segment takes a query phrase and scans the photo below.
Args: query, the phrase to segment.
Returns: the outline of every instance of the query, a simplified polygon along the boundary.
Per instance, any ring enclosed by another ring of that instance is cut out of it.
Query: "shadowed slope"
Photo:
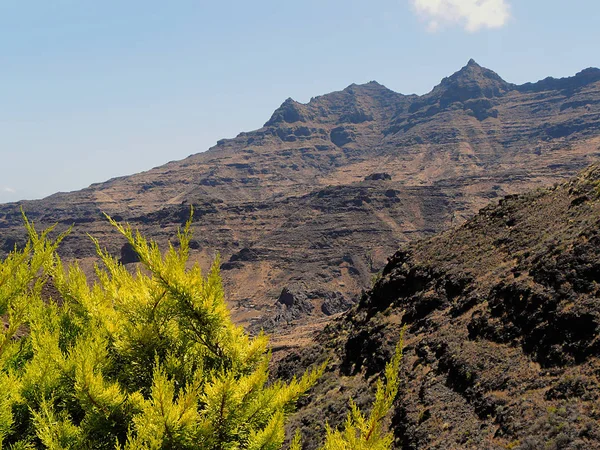
[[[391,257],[380,279],[349,313],[329,325],[313,346],[280,360],[279,375],[286,377],[311,361],[333,358],[331,370],[312,397],[312,401],[296,418],[297,423],[303,423],[308,434],[318,429],[322,418],[314,416],[316,409],[330,411],[330,420],[336,422],[343,414],[345,402],[354,395],[366,402],[373,376],[381,371],[392,350],[402,324],[406,324],[403,381],[391,426],[397,436],[396,449],[504,449],[537,449],[541,448],[600,449],[600,357],[600,165],[594,165],[574,179],[556,187],[507,197],[483,209],[464,225],[434,237],[408,245]]]

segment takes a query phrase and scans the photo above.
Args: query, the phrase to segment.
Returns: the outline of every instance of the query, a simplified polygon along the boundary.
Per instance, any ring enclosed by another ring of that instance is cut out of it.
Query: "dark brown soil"
[[[313,346],[286,356],[278,364],[277,373],[286,378],[312,363],[331,357],[330,369],[305,406],[294,418],[293,425],[305,429],[308,450],[317,446],[324,417],[319,411],[327,410],[327,418],[336,425],[344,417],[348,396],[356,396],[361,404],[368,404],[373,383],[390,357],[402,326],[407,326],[401,388],[390,423],[398,449],[600,449],[600,165],[594,165],[572,181],[553,188],[508,197],[484,209],[463,226],[404,247],[391,258],[373,289],[361,297],[359,305],[331,324],[317,338]]]

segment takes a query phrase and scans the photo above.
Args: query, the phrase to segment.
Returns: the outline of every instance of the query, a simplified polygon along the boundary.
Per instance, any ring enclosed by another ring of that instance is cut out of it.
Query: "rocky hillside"
[[[58,222],[61,228],[76,224],[61,250],[66,257],[80,259],[85,268],[91,264],[93,247],[86,233],[96,236],[126,263],[136,260],[102,216],[102,211],[133,224],[147,235],[163,243],[172,238],[194,204],[196,237],[192,257],[206,266],[217,251],[221,252],[224,277],[237,321],[248,324],[269,316],[260,326],[279,325],[308,314],[314,317],[343,311],[384,265],[386,257],[405,242],[433,234],[463,221],[494,198],[550,183],[571,176],[600,155],[600,69],[587,69],[570,78],[544,80],[519,86],[507,83],[496,74],[472,61],[423,96],[397,94],[374,81],[318,97],[303,105],[288,98],[261,129],[223,140],[206,152],[135,175],[110,180],[77,192],[56,194],[42,200],[0,206],[0,250],[7,251],[24,239],[19,210],[22,205],[29,217],[44,225]]]
[[[309,449],[315,448],[322,429],[324,407],[331,422],[338,423],[345,412],[349,395],[368,405],[374,379],[390,357],[402,327],[406,326],[403,382],[390,425],[395,432],[397,449],[600,449],[600,165],[594,165],[569,182],[496,201],[460,227],[406,246],[389,259],[378,282],[347,315],[329,324],[311,347],[287,356],[278,365],[278,376],[287,377],[312,363],[330,358],[330,370],[293,422],[304,429]]]

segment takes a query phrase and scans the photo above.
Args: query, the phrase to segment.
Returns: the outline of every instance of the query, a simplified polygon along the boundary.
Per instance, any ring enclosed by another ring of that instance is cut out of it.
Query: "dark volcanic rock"
[[[128,242],[122,246],[120,251],[121,257],[119,261],[123,264],[136,263],[140,261],[140,258],[138,254],[130,244]]]
[[[330,139],[336,146],[341,147],[353,141],[353,135],[352,131],[346,128],[341,126],[333,129],[330,134]]]
[[[297,287],[284,287],[277,300],[278,310],[273,319],[274,323],[276,324],[280,322],[287,323],[300,318],[313,312],[314,308],[313,304],[309,301],[306,292]]]
[[[257,261],[259,257],[259,256],[256,251],[253,250],[249,248],[245,247],[238,252],[234,254],[230,257],[230,261],[232,262],[237,261],[243,261],[247,262],[252,261]]]
[[[292,293],[286,286],[282,291],[277,301],[278,303],[286,306],[290,308],[296,305],[302,307],[303,301],[306,297],[306,296],[298,292]]]
[[[552,90],[557,90],[570,92],[596,82],[600,81],[600,69],[596,68],[587,68],[576,74],[575,76],[558,79],[552,77],[548,77],[535,83],[527,83],[521,86],[515,88],[521,92],[540,92]]]
[[[387,173],[383,172],[384,173],[374,173],[369,175],[365,177],[365,181],[378,181],[391,180],[391,175]]]
[[[271,126],[276,126],[281,123],[288,123],[305,122],[306,120],[302,105],[296,102],[292,99],[288,98],[273,114],[271,118],[265,125],[266,127]]]
[[[402,382],[390,426],[396,437],[395,449],[502,448],[536,449],[541,448],[600,449],[600,260],[600,165],[594,165],[575,179],[554,188],[507,197],[487,207],[461,227],[412,244],[392,256],[372,290],[365,294],[355,308],[326,328],[311,347],[289,355],[280,364],[289,373],[298,373],[311,362],[331,358],[330,371],[315,389],[311,400],[293,419],[293,424],[304,428],[316,440],[306,445],[311,450],[319,444],[313,429],[323,420],[316,412],[352,395],[362,398],[391,355],[402,325],[406,327]],[[338,424],[346,411],[342,408],[330,413],[327,419]],[[333,380],[346,386],[342,393],[332,386]]]
[[[480,66],[472,59],[471,59],[466,66],[456,73],[449,77],[443,79],[439,86],[435,88],[431,94],[432,98],[437,98],[442,108],[456,102],[464,102],[475,99],[489,99],[502,96],[515,87],[506,82],[496,73]]]
[[[6,253],[8,253],[16,249],[21,250],[26,246],[26,240],[21,236],[17,237],[5,237],[1,250]]]
[[[324,314],[328,316],[343,312],[349,309],[354,303],[348,299],[338,292],[333,292],[331,293],[324,293],[321,297],[325,299],[322,304],[321,309]]]

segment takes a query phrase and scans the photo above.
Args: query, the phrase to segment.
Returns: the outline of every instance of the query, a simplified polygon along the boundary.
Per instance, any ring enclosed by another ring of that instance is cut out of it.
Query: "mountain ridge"
[[[398,94],[375,82],[349,86],[342,90],[320,96],[304,104],[287,99],[261,128],[221,141],[209,150],[133,175],[120,177],[70,193],[60,193],[40,200],[0,206],[0,247],[6,251],[23,238],[19,207],[43,226],[58,222],[60,230],[75,222],[76,226],[61,250],[66,258],[80,259],[85,267],[93,260],[94,248],[86,234],[97,236],[112,253],[120,256],[124,244],[110,229],[102,213],[127,221],[162,244],[173,238],[194,204],[197,239],[191,255],[205,267],[217,251],[223,256],[223,274],[238,322],[280,328],[301,317],[310,320],[345,309],[383,266],[389,253],[416,237],[426,237],[467,219],[492,199],[566,179],[600,156],[600,70],[583,70],[580,75],[519,90],[473,61],[438,85],[458,83],[451,96],[436,88],[422,96]],[[285,287],[296,296],[297,304],[283,304],[277,301]]]
[[[235,138],[221,138],[215,146],[210,147],[207,151],[216,150],[227,141],[235,140],[237,137],[251,134],[261,129],[279,123],[272,120],[281,108],[285,108],[288,104],[292,104],[296,107],[305,107],[320,99],[347,92],[352,89],[376,86],[389,94],[403,98],[421,98],[429,96],[444,86],[447,81],[464,73],[465,69],[475,67],[487,73],[491,73],[498,77],[499,81],[511,87],[511,90],[524,91],[536,91],[540,89],[566,89],[568,85],[584,86],[588,84],[600,81],[600,68],[590,67],[582,70],[574,75],[560,78],[549,77],[535,82],[527,82],[520,85],[504,81],[498,74],[478,64],[474,59],[470,59],[467,64],[450,76],[445,78],[430,91],[424,94],[404,94],[397,92],[374,80],[360,84],[352,83],[342,90],[320,95],[305,103],[298,102],[290,97],[283,102],[273,113],[270,119],[259,129],[240,133]],[[175,160],[167,162],[163,165],[151,168],[135,174],[117,176],[104,181],[92,183],[87,187],[73,191],[62,191],[51,194],[44,198],[67,194],[101,186],[106,183],[110,183],[153,171],[169,164],[176,163],[206,153],[206,151],[192,154],[180,160]],[[35,201],[39,200],[22,200],[5,203],[8,204]],[[294,123],[300,120],[296,120],[288,123]]]

